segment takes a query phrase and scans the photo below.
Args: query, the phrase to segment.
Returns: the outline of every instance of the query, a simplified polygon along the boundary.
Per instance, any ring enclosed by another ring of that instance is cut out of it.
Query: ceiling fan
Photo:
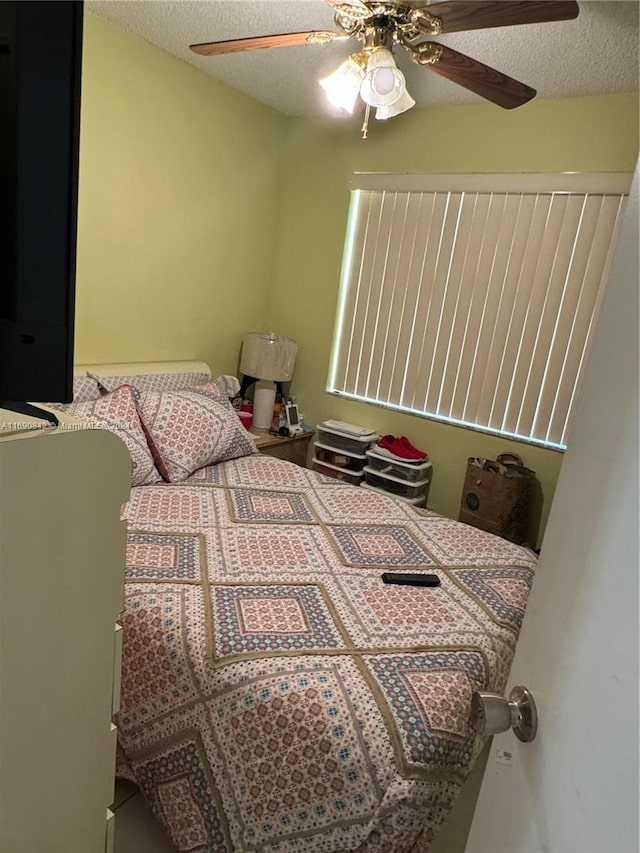
[[[380,0],[327,0],[334,10],[334,21],[338,31],[312,31],[244,38],[190,45],[191,50],[205,57],[263,48],[329,43],[341,39],[357,39],[361,44],[360,49],[352,55],[332,74],[320,81],[333,103],[351,112],[364,102],[367,108],[376,107],[376,119],[387,119],[410,108],[416,103],[406,90],[404,75],[397,67],[392,55],[393,46],[400,45],[408,51],[413,61],[506,109],[518,107],[536,96],[534,89],[449,47],[430,40],[433,36],[478,29],[567,20],[578,17],[579,9],[576,0],[451,0],[425,5],[423,0],[399,0],[395,2]]]

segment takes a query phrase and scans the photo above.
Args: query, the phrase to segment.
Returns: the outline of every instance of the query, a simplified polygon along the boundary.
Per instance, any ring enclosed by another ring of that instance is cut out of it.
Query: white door
[[[510,732],[495,736],[466,848],[467,853],[636,853],[640,848],[638,834],[638,520],[638,233],[638,172],[637,168],[567,452],[558,482],[537,573],[508,685],[522,684],[532,691],[539,711],[539,728],[535,742],[523,744]],[[496,747],[512,753],[512,765],[498,762]]]

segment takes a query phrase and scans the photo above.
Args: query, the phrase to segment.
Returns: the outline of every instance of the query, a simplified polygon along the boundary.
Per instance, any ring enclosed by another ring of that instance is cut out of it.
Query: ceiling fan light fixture
[[[375,116],[377,120],[386,120],[402,113],[410,109],[415,105],[415,101],[406,89],[404,93],[394,104],[377,107]]]
[[[390,106],[398,101],[406,92],[405,76],[397,67],[391,53],[388,49],[380,47],[373,50],[370,55],[365,73],[360,86],[360,96],[369,106],[380,107]]]
[[[359,0],[327,0],[334,10],[335,31],[313,30],[230,39],[189,45],[191,50],[201,56],[212,56],[268,48],[307,45],[328,44],[338,39],[357,39],[361,44],[360,51],[353,54],[334,72],[320,81],[331,102],[349,113],[353,113],[361,98],[366,106],[362,138],[366,138],[371,107],[377,108],[376,118],[384,120],[414,107],[414,99],[406,93],[406,79],[393,60],[392,49],[398,45],[408,52],[414,62],[505,109],[512,109],[527,103],[537,95],[535,89],[445,45],[429,41],[430,37],[471,30],[497,28],[575,19],[579,14],[578,0],[531,0],[525,2],[481,2],[474,0]]]
[[[334,105],[352,114],[357,102],[362,81],[365,73],[361,65],[350,56],[332,73],[319,81],[320,84],[326,92],[328,100]]]

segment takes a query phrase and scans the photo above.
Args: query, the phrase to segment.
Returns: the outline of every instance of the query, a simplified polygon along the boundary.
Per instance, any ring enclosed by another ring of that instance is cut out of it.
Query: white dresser
[[[130,460],[123,442],[103,430],[39,430],[13,434],[0,428],[0,850],[4,853],[105,853],[113,842],[113,818],[108,809],[113,800],[116,730],[111,721],[119,700],[121,631],[114,630],[123,602],[126,527],[120,519],[120,506],[129,498]]]

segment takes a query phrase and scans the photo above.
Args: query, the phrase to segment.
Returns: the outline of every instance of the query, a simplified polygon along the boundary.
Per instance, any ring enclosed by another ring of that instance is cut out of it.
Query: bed
[[[100,400],[73,403],[74,414],[86,417],[131,386],[136,410],[155,474],[140,473],[145,448],[130,443],[134,475],[130,500],[123,511],[128,527],[121,706],[118,717],[119,772],[136,782],[179,851],[294,853],[424,853],[484,744],[468,725],[473,690],[504,691],[535,567],[535,556],[528,550],[474,528],[258,453],[222,393],[218,402],[230,420],[216,435],[218,444],[227,442],[224,458],[197,455],[190,426],[205,420],[217,397],[205,365],[180,371],[206,391],[177,387],[180,363],[158,366],[146,376],[128,376],[123,367],[98,368]],[[381,572],[395,570],[436,572],[442,581],[437,589],[382,584]],[[132,415],[120,400],[114,410],[122,426]],[[170,441],[192,443],[167,455]]]

